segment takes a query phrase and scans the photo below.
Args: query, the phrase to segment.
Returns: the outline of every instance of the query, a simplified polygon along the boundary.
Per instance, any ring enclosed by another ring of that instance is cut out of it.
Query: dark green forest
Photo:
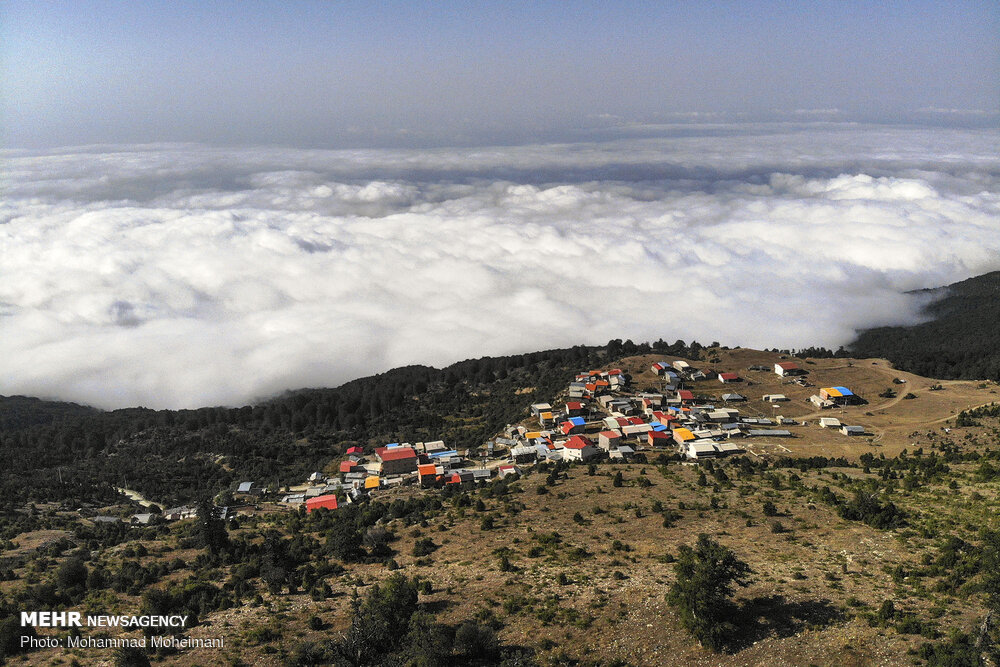
[[[441,369],[414,365],[349,382],[335,389],[295,390],[253,406],[188,410],[157,410],[133,408],[104,412],[76,405],[21,397],[0,397],[0,512],[10,511],[26,502],[59,501],[74,505],[103,504],[118,498],[113,486],[126,486],[164,504],[180,503],[218,492],[243,479],[280,486],[297,483],[354,444],[371,445],[399,441],[444,440],[449,446],[461,449],[480,446],[507,424],[524,418],[529,403],[550,399],[580,370],[630,355],[652,352],[697,357],[702,349],[698,343],[643,343],[615,340],[604,346],[581,346],[512,356],[466,360]]]
[[[932,299],[923,312],[929,320],[913,326],[883,327],[862,331],[849,349],[851,356],[887,358],[898,368],[925,376],[946,379],[985,379],[1000,380],[1000,272],[993,272],[940,288],[915,292]]]

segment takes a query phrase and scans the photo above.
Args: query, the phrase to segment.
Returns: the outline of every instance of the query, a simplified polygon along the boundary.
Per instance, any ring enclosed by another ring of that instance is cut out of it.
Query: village
[[[772,407],[772,417],[741,413],[740,406],[747,404],[749,389],[754,384],[737,373],[698,368],[683,359],[653,362],[643,375],[656,380],[635,384],[631,373],[618,368],[580,372],[555,403],[532,403],[523,422],[512,425],[477,449],[454,450],[441,441],[388,443],[368,451],[357,444],[347,449],[334,474],[314,472],[302,484],[278,492],[254,481],[241,482],[232,492],[233,504],[220,508],[225,514],[251,508],[268,498],[282,507],[336,510],[341,503],[357,503],[388,489],[408,484],[428,488],[507,477],[537,465],[560,461],[587,463],[645,461],[657,455],[692,462],[746,453],[759,456],[747,442],[773,443],[797,436],[810,423],[776,413],[791,400],[782,393],[762,394],[759,400]],[[810,406],[821,410],[863,404],[867,401],[844,386],[819,387],[807,400]],[[774,374],[784,383],[809,388],[808,371],[793,361],[779,361],[772,366],[751,365],[748,372]],[[820,417],[813,425],[849,436],[866,435],[865,427],[843,423],[837,417]],[[168,521],[190,518],[197,512],[192,505],[165,509],[161,517]],[[706,387],[721,384],[725,390],[717,396],[707,395]],[[148,523],[152,514],[135,514],[134,523]]]

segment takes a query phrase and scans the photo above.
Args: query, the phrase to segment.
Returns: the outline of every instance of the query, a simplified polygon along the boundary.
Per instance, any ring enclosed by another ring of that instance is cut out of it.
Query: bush
[[[678,609],[682,625],[698,639],[702,645],[714,651],[720,651],[733,639],[736,629],[733,619],[736,606],[731,601],[735,586],[745,586],[749,584],[750,567],[727,548],[714,541],[705,534],[700,534],[694,548],[687,545],[681,545],[675,568],[676,579],[667,596],[667,601]]]
[[[762,509],[765,516],[769,517],[773,517],[778,515],[778,510],[774,503],[770,501],[765,501],[763,504]]]
[[[413,555],[419,557],[426,556],[434,552],[438,547],[431,538],[427,537],[427,538],[418,539],[414,544],[413,551]]]

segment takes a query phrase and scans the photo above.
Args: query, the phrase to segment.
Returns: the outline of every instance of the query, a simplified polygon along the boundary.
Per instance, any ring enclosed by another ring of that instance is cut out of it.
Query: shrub
[[[413,551],[413,555],[419,557],[426,556],[434,552],[438,547],[431,538],[427,537],[427,538],[418,539],[414,544]]]
[[[667,596],[667,601],[678,609],[682,625],[706,647],[714,651],[720,651],[730,642],[737,629],[732,621],[735,609],[731,600],[735,586],[745,586],[749,584],[750,567],[727,548],[714,541],[705,534],[700,534],[694,548],[687,545],[681,545],[675,568],[676,579]]]

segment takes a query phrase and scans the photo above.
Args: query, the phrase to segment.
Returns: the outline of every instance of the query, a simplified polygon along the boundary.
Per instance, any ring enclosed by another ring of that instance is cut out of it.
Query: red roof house
[[[416,471],[417,465],[417,454],[412,447],[387,447],[377,448],[375,452],[376,457],[382,464],[382,475],[401,474]]]
[[[672,442],[672,433],[665,431],[649,431],[647,435],[649,445],[654,447],[659,446],[665,446]]]
[[[315,497],[306,500],[306,507],[307,513],[311,513],[313,510],[320,509],[325,509],[334,510],[338,508],[338,504],[336,495],[329,494]]]
[[[564,445],[564,458],[568,460],[578,460],[585,461],[597,455],[599,451],[588,438],[578,435],[573,435]]]
[[[579,432],[583,430],[583,426],[577,425],[570,421],[566,421],[561,423],[559,427],[560,431],[563,435],[570,435],[568,434]]]

